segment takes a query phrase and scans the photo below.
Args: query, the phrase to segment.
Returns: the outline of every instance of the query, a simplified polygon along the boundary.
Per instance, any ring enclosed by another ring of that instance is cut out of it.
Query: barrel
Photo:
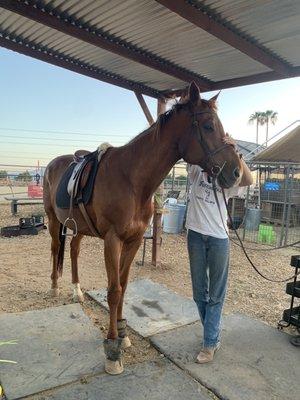
[[[246,211],[245,225],[245,229],[248,230],[253,231],[257,231],[259,228],[260,223],[261,219],[261,211],[260,209],[252,208],[248,208]]]
[[[168,233],[177,234],[181,232],[183,228],[184,217],[185,215],[186,205],[182,204],[165,204],[164,209],[165,211],[163,217],[163,232]]]

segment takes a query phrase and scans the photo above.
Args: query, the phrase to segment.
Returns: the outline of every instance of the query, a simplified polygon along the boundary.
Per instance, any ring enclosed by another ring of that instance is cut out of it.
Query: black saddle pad
[[[67,187],[68,183],[76,164],[75,162],[72,162],[63,175],[59,183],[56,195],[56,204],[58,208],[69,209],[70,205],[70,197],[67,191]],[[93,192],[94,184],[98,168],[97,151],[88,155],[89,161],[92,164],[88,179],[86,184],[82,191],[82,199],[84,204],[88,204],[91,198]],[[73,203],[75,207],[79,205],[76,199]]]

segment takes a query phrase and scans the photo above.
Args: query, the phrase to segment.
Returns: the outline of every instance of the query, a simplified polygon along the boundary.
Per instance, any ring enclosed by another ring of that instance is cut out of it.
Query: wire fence
[[[45,168],[44,166],[40,166],[16,164],[0,164],[0,201],[5,202],[6,198],[15,197],[41,197],[42,193],[43,179]]]
[[[288,245],[296,242],[300,240],[300,165],[276,164],[261,165],[251,165],[256,169],[257,179],[256,186],[248,189],[245,198],[237,198],[231,199],[229,204],[235,228],[239,228],[239,232],[243,240],[249,241],[255,243],[268,245],[272,247],[278,247]]]
[[[267,245],[273,247],[278,247],[290,244],[300,240],[300,165],[276,164],[250,164],[257,184],[249,188],[245,196],[241,198],[235,198],[228,200],[234,226],[239,232],[244,241]],[[0,200],[4,200],[8,196],[27,196],[29,192],[29,187],[33,185],[42,185],[45,166],[40,166],[16,164],[0,164]],[[169,197],[176,197],[180,203],[188,203],[189,183],[185,163],[179,161],[171,170],[163,182],[164,192],[164,200]]]

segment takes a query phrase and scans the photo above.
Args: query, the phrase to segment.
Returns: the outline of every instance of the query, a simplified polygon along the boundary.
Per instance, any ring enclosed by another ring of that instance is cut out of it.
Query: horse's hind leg
[[[127,286],[130,268],[133,260],[140,246],[142,239],[142,235],[132,241],[124,244],[122,249],[120,265],[120,284],[122,288],[122,292],[120,300],[118,306],[117,314],[118,324],[118,335],[122,340],[121,346],[123,350],[124,349],[130,347],[131,343],[129,337],[127,336],[126,329],[127,322],[126,319],[123,319],[123,304],[124,296]]]
[[[80,287],[78,272],[78,259],[80,248],[80,243],[83,237],[83,235],[79,234],[78,235],[72,238],[70,245],[71,269],[72,267],[72,283],[74,287],[73,290],[73,301],[76,302],[82,302],[84,301],[84,297]]]
[[[60,238],[60,223],[55,216],[54,212],[47,212],[48,217],[49,221],[48,226],[51,237],[51,246],[52,264],[51,285],[50,294],[54,297],[58,296],[59,292],[58,283],[58,279],[59,273],[58,269],[59,255],[60,245],[61,247]]]

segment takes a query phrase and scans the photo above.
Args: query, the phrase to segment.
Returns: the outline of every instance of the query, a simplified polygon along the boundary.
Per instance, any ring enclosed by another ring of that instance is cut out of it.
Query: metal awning
[[[294,164],[300,163],[300,125],[293,130],[267,148],[251,159],[251,162],[256,162],[260,163],[267,162],[281,162],[296,163]]]
[[[261,151],[262,148],[265,148],[260,146],[255,143],[238,139],[236,139],[236,143],[238,148],[238,152],[241,153],[246,160],[249,161],[254,157],[254,155]]]
[[[185,1],[181,0],[41,0],[0,0],[0,46],[112,84],[157,98],[182,90],[192,80],[197,82],[202,91],[208,91],[291,77],[300,76],[300,54],[299,50],[300,30],[300,2],[296,0],[288,1],[274,0],[270,1],[226,0]]]

